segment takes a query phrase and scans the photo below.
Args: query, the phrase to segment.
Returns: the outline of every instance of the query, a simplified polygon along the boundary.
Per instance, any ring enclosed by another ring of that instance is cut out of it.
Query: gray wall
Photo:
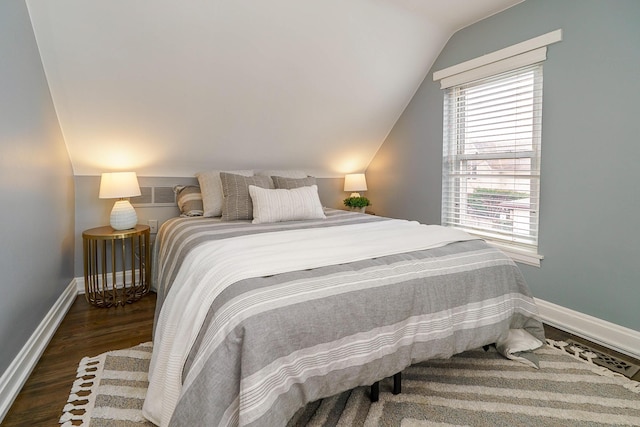
[[[25,3],[21,1],[0,1],[0,190],[3,202],[0,213],[0,344],[0,374],[4,372],[66,287],[73,280],[74,238],[74,192],[73,173],[54,109]]]
[[[75,176],[75,182],[75,267],[75,277],[83,277],[82,232],[87,229],[109,224],[110,213],[115,200],[98,199],[100,176]],[[344,178],[318,178],[319,196],[325,207],[340,208],[343,198],[347,195],[343,191]],[[156,219],[160,225],[169,218],[179,215],[178,207],[155,207],[135,207],[139,223],[148,224],[148,219]],[[138,177],[140,186],[172,187],[178,185],[197,184],[197,179],[193,177]]]
[[[541,268],[522,266],[527,281],[538,298],[636,330],[640,330],[640,228],[637,221],[640,199],[638,164],[640,160],[640,1],[559,0],[528,0],[514,7],[457,32],[448,42],[422,84],[367,170],[371,198],[378,214],[415,219],[429,223],[440,223],[443,91],[432,80],[433,72],[560,28],[563,32],[563,42],[550,46],[544,68],[543,129],[540,228],[540,253],[545,256]]]

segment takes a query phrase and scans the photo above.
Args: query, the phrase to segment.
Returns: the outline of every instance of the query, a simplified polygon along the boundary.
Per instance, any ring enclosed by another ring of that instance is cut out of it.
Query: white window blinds
[[[445,92],[444,119],[443,191],[442,220],[443,225],[459,228],[515,250],[537,254],[540,175],[541,117],[542,99],[542,64],[535,64],[470,82],[449,87]]]

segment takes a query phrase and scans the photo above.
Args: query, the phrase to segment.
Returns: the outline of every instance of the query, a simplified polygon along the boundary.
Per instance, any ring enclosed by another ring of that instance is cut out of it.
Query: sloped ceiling
[[[513,5],[521,0],[47,0],[26,0],[48,82],[76,175],[97,175],[104,171],[132,169],[142,176],[192,176],[196,172],[209,169],[260,168],[301,168],[318,176],[330,177],[365,170],[449,37],[458,29]]]

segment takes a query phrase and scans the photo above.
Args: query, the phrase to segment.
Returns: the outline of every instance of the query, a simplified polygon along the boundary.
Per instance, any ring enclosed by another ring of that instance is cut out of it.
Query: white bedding
[[[143,410],[144,415],[155,424],[163,426],[168,425],[182,391],[199,374],[202,364],[217,341],[225,334],[223,329],[218,335],[209,337],[199,358],[195,360],[187,378],[182,381],[182,371],[185,361],[203,323],[212,301],[229,285],[243,279],[339,264],[407,252],[440,247],[450,243],[476,239],[466,233],[448,228],[400,220],[300,230],[293,230],[244,236],[202,244],[188,254],[178,274],[175,283],[164,304],[156,326],[153,355],[149,372],[149,387]]]

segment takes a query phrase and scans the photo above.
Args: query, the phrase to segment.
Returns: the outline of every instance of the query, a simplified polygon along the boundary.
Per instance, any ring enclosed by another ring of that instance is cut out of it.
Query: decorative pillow
[[[222,184],[224,199],[222,207],[222,221],[249,220],[253,218],[253,207],[251,198],[249,194],[249,185],[264,188],[270,188],[272,183],[270,178],[265,176],[245,176],[229,173],[221,172],[220,177]]]
[[[253,219],[252,223],[256,224],[261,223],[269,223],[287,221],[313,219],[322,219],[326,218],[318,194],[318,189],[316,185],[302,187],[291,189],[265,189],[250,185],[249,190],[250,195],[253,202]]]
[[[309,175],[305,172],[300,170],[264,170],[256,172],[256,175],[265,176],[270,176],[270,180],[272,176],[277,176],[289,178],[305,178]],[[275,185],[271,187],[272,189]]]
[[[309,175],[305,172],[300,170],[264,170],[256,172],[256,175],[265,176],[279,176],[289,178],[305,178]]]
[[[217,217],[222,215],[223,195],[223,191],[220,176],[220,170],[213,170],[196,174],[201,189],[203,200],[203,216],[208,217]],[[236,171],[227,171],[231,173],[244,176],[253,176],[253,170],[238,170]]]
[[[200,187],[192,185],[182,186],[178,185],[173,188],[176,195],[176,201],[182,216],[190,217],[203,215],[203,201]]]
[[[276,189],[291,189],[308,186],[317,185],[315,177],[295,178],[291,178],[279,176],[270,176],[273,182]]]

